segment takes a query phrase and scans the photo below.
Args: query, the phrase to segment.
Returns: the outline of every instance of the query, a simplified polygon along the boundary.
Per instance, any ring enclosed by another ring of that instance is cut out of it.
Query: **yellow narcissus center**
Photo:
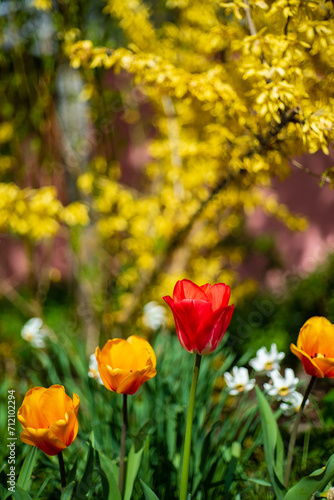
[[[285,396],[290,392],[288,387],[284,386],[280,388],[278,392],[280,396],[284,397]]]
[[[273,362],[271,361],[267,361],[269,362],[266,362],[264,367],[266,371],[271,371],[273,368]]]
[[[235,389],[236,387],[236,389],[239,393],[244,391],[245,390],[245,386],[243,384],[240,384],[236,385]]]

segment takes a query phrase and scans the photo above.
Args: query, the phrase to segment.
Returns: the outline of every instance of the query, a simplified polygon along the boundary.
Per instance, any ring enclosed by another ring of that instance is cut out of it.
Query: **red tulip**
[[[177,281],[173,293],[173,298],[166,296],[163,298],[170,307],[173,313],[178,337],[182,346],[191,353],[208,354],[214,351],[218,346],[222,340],[229,324],[234,310],[234,305],[228,306],[228,302],[230,297],[230,287],[222,283],[213,285],[207,284],[198,286],[189,280],[185,280]]]

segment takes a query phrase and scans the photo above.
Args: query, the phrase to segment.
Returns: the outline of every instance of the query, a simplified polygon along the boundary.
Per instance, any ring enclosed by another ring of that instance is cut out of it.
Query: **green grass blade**
[[[144,492],[145,498],[145,500],[159,500],[159,499],[155,493],[141,480],[140,479],[140,483]]]

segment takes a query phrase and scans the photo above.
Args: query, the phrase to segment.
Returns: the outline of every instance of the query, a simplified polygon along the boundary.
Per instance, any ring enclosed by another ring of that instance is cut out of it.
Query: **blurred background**
[[[2,366],[15,361],[22,323],[31,317],[44,317],[51,326],[60,327],[62,320],[71,321],[86,343],[88,354],[97,344],[100,337],[125,336],[145,327],[142,321],[143,306],[153,300],[161,304],[163,295],[170,294],[177,279],[186,277],[199,283],[223,281],[231,286],[237,314],[243,306],[248,307],[257,293],[273,293],[282,298],[296,292],[300,282],[318,269],[324,269],[332,251],[334,239],[332,220],[334,204],[331,186],[322,174],[332,167],[332,157],[321,152],[291,157],[284,152],[276,163],[262,157],[268,164],[254,179],[227,178],[233,165],[223,138],[217,140],[224,119],[216,114],[220,103],[205,108],[204,95],[193,96],[180,89],[179,94],[156,89],[122,68],[100,68],[95,60],[88,67],[79,62],[77,39],[85,40],[87,54],[92,43],[114,49],[131,44],[146,52],[149,39],[158,39],[156,52],[194,73],[201,64],[206,71],[219,53],[225,55],[227,42],[215,40],[209,47],[200,47],[194,36],[203,34],[205,26],[213,26],[214,1],[202,19],[200,3],[154,2],[150,5],[95,2],[57,2],[53,7],[50,0],[2,2],[1,7],[1,91],[2,97],[0,135],[0,281]],[[334,315],[325,303],[332,298],[328,289],[321,302],[314,300],[310,311],[294,311],[300,318],[286,334],[294,339],[306,314]],[[238,134],[237,124],[231,123],[231,134]],[[243,21],[238,29],[248,30]],[[310,290],[307,302],[316,293]],[[172,32],[179,28],[179,38]],[[237,155],[242,147],[236,143]],[[226,184],[219,188],[222,177]],[[175,60],[174,48],[180,61]]]

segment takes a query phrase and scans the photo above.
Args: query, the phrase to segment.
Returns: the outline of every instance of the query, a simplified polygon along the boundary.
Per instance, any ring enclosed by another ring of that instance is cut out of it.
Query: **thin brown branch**
[[[326,176],[320,175],[306,167],[296,160],[292,159],[291,161],[290,159],[291,164],[297,168],[305,173],[314,177],[318,179],[319,182],[324,182],[332,184],[333,182],[333,180]]]
[[[242,2],[248,6],[244,8],[246,15],[247,22],[249,27],[249,30],[252,36],[256,35],[257,33],[257,32],[251,13],[251,11],[248,0],[245,0]]]
[[[281,119],[280,123],[276,123],[268,132],[265,136],[261,134],[259,134],[256,136],[260,144],[260,151],[266,149],[270,146],[273,146],[276,141],[277,141],[277,137],[280,132],[284,128],[290,123],[299,123],[298,114],[299,110],[296,108],[288,109],[281,113]]]

